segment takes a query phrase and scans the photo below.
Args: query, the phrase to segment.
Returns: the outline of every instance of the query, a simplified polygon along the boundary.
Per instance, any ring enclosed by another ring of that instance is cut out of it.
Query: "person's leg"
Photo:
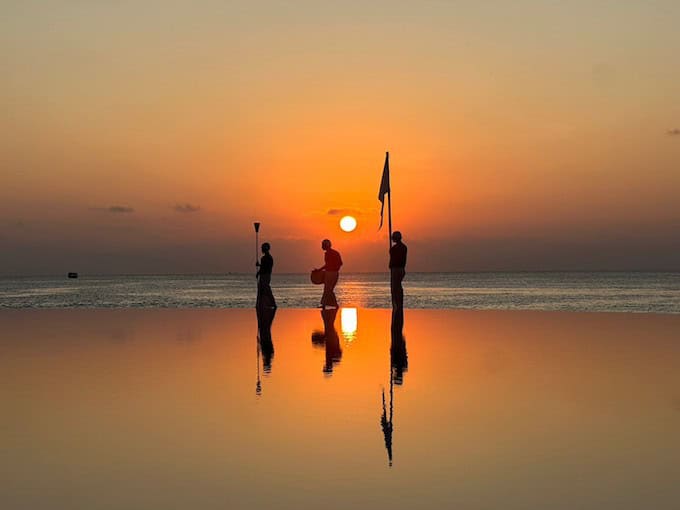
[[[271,287],[271,274],[261,275],[262,290],[261,301],[262,306],[276,307],[276,304]]]
[[[393,308],[403,308],[403,290],[402,281],[405,275],[405,270],[400,268],[392,268],[391,270],[390,289],[391,287],[392,304]]]
[[[390,268],[390,283],[391,299],[392,307],[396,309],[396,269],[394,268]]]
[[[324,292],[321,303],[324,306],[332,306],[337,307],[338,305],[334,292],[334,288],[338,280],[338,272],[334,271],[326,271],[324,277]]]
[[[328,271],[324,272],[324,285],[322,297],[320,303],[322,307],[327,305],[329,301],[328,302],[329,290],[329,283],[330,281],[328,275]]]
[[[339,272],[335,271],[337,272],[332,272],[331,276],[330,295],[331,301],[331,305],[337,308],[339,306],[337,300],[334,290],[339,278]]]
[[[404,294],[403,287],[402,283],[405,276],[405,269],[399,269],[397,277],[397,304],[399,309],[403,309]]]
[[[268,297],[270,301],[270,306],[274,308],[277,307],[276,301],[271,288],[271,284],[267,286],[268,293]]]

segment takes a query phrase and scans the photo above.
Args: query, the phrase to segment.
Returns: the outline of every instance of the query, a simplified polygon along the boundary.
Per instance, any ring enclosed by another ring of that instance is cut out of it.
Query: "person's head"
[[[327,239],[324,239],[321,244],[321,248],[325,251],[331,248],[331,241]]]
[[[402,235],[400,231],[394,231],[392,235],[392,240],[397,243],[401,242],[402,238]]]
[[[262,253],[266,253],[265,254],[269,252],[271,247],[270,248],[270,244],[268,242],[264,242],[261,247]]]

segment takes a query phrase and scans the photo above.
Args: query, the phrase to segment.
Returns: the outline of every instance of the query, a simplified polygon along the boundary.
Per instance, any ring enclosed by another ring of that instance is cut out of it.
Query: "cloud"
[[[680,136],[680,128],[675,128],[667,131],[667,134],[670,136]]]
[[[193,205],[188,203],[184,203],[186,204],[176,204],[173,208],[173,210],[179,213],[192,213],[197,212],[201,210],[200,206]]]
[[[116,205],[112,205],[105,209],[109,212],[112,213],[131,213],[135,211],[132,207]]]
[[[327,214],[331,216],[339,216],[350,215],[357,216],[361,214],[361,212],[355,209],[347,208],[338,209],[336,208],[332,208],[327,211]]]
[[[123,214],[136,212],[134,208],[128,206],[116,205],[112,205],[107,207],[90,207],[90,210],[97,211],[102,211],[115,214]]]

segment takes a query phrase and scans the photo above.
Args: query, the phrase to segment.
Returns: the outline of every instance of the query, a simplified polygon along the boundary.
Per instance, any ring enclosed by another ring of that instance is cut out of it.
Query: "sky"
[[[253,220],[262,222],[261,241],[270,241],[278,272],[304,272],[322,264],[321,239],[328,237],[341,252],[348,272],[386,269],[387,231],[378,231],[380,202],[376,199],[386,150],[390,152],[394,225],[409,246],[410,271],[543,270],[680,270],[680,110],[679,91],[680,3],[673,1],[364,1],[74,2],[3,1],[0,14],[0,275],[59,274],[68,271],[99,274],[247,272],[255,259]],[[337,225],[342,214],[357,216],[357,231],[344,234]]]

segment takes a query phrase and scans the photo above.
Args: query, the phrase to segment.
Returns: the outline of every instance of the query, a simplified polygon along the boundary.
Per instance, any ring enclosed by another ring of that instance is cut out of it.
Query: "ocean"
[[[408,273],[404,283],[406,308],[422,309],[531,310],[660,313],[680,314],[680,273],[604,272],[514,272],[510,273]],[[0,308],[250,308],[255,304],[256,284],[254,274],[216,275],[82,276],[76,280],[63,277],[42,277],[0,278]],[[342,273],[336,291],[341,307],[390,308],[389,278],[386,273]],[[322,288],[312,284],[307,274],[275,274],[271,284],[280,308],[308,308],[318,305]]]

